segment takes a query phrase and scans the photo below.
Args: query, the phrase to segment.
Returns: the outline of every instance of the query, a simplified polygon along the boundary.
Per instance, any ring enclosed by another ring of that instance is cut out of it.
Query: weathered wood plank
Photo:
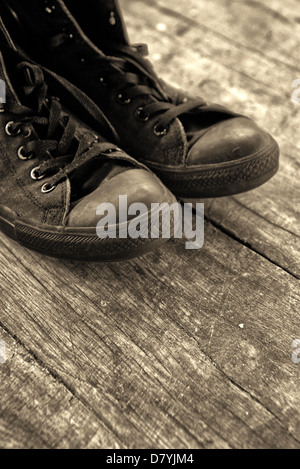
[[[156,6],[161,12],[167,12],[168,7],[171,11],[170,16],[180,15],[193,28],[198,28],[205,34],[211,32],[224,40],[228,41],[247,51],[255,52],[273,59],[277,63],[282,62],[285,66],[294,68],[298,66],[298,43],[297,34],[300,30],[299,21],[299,5],[297,0],[290,0],[283,5],[277,0],[268,1],[246,0],[226,0],[221,2],[217,0],[199,1],[189,1],[184,4],[176,0],[172,5],[160,0],[149,0],[151,4]],[[184,24],[180,31],[183,36],[186,32]],[[121,0],[125,5],[127,0]]]
[[[274,11],[268,6],[253,2],[249,4],[241,2],[236,10],[242,9],[244,13],[240,22],[235,18],[234,1],[218,2],[212,0],[208,2],[171,2],[176,14],[172,14],[167,2],[152,0],[139,9],[137,0],[123,0],[131,38],[134,42],[146,41],[150,46],[151,57],[159,74],[167,80],[187,89],[192,94],[205,96],[209,100],[220,102],[252,117],[278,139],[282,150],[281,169],[277,176],[263,187],[244,195],[207,203],[206,215],[242,240],[250,243],[252,247],[299,278],[300,251],[299,240],[299,212],[300,186],[298,177],[299,167],[298,154],[300,145],[299,136],[300,106],[291,101],[292,83],[300,74],[299,65],[295,59],[294,67],[288,67],[286,63],[276,61],[270,52],[282,46],[282,42],[276,33],[284,22],[280,15],[274,19]],[[261,50],[253,47],[253,35],[249,30],[252,24],[256,28],[255,41],[262,41],[266,31],[251,21],[248,30],[244,28],[245,18],[249,8],[258,18],[262,17],[270,29],[269,47],[262,55]],[[290,34],[291,44],[300,46],[300,36]],[[237,41],[238,32],[242,39],[242,43]],[[288,41],[288,29],[283,32]],[[274,242],[269,244],[273,236]]]
[[[3,248],[0,257],[2,322],[8,330],[16,331],[20,340],[73,391],[74,395],[107,427],[111,429],[124,447],[300,447],[298,398],[300,394],[297,384],[300,369],[291,362],[291,343],[297,334],[299,295],[296,281],[283,271],[207,224],[206,229],[207,246],[199,252],[186,253],[182,242],[170,243],[166,250],[151,254],[140,260],[108,266],[60,262],[29,252],[2,236]],[[27,291],[26,302],[21,300]]]
[[[5,449],[31,448],[35,449],[91,447],[121,448],[117,438],[80,402],[74,396],[72,392],[68,389],[54,376],[49,373],[40,362],[9,334],[0,327],[0,339],[6,343],[6,363],[0,363],[0,448]],[[11,311],[12,315],[17,314],[17,311]]]

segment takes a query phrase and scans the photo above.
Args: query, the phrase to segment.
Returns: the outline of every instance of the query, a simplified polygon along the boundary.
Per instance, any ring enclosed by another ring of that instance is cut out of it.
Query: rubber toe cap
[[[205,164],[215,164],[237,160],[258,153],[271,142],[271,136],[266,132],[261,129],[251,120],[247,118],[239,117],[224,121],[214,126],[197,141],[189,151],[186,163],[191,166]]]
[[[160,180],[150,172],[142,169],[130,169],[117,175],[109,180],[104,180],[97,189],[77,203],[77,204],[70,212],[67,219],[67,226],[72,227],[96,227],[101,217],[96,214],[97,208],[100,204],[105,203],[113,204],[116,210],[117,224],[119,220],[119,195],[127,195],[127,203],[128,207],[135,203],[141,203],[145,205],[150,212],[152,203],[161,203],[166,202],[171,204],[177,201]]]

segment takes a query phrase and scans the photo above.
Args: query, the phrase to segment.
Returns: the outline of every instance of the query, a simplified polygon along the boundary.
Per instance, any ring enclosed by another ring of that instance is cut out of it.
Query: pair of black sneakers
[[[6,100],[0,112],[0,134],[2,149],[0,160],[0,228],[24,245],[49,255],[86,260],[117,260],[137,256],[157,247],[166,240],[162,216],[155,237],[151,236],[151,219],[158,206],[171,205],[178,199],[184,201],[235,194],[255,188],[269,180],[278,171],[279,149],[274,139],[247,117],[170,87],[159,78],[146,58],[146,45],[130,45],[118,1],[112,0],[88,0],[84,2],[49,0],[2,0],[0,4],[1,34],[0,78],[6,86]],[[104,237],[97,236],[96,227],[110,206],[116,207],[116,219],[107,222],[107,232],[115,235]],[[127,206],[143,205],[145,211],[133,211],[124,222],[120,213],[120,196],[126,197]],[[149,228],[140,236],[120,236],[130,226],[142,224]]]

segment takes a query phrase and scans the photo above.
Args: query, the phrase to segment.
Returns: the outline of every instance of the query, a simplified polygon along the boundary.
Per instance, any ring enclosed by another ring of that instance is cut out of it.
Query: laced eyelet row
[[[95,161],[102,151],[113,146],[108,144],[99,137],[91,143],[90,137],[84,135],[78,140],[76,123],[66,116],[63,107],[56,98],[48,94],[48,87],[41,70],[38,65],[25,62],[20,62],[17,67],[24,75],[24,83],[23,90],[28,99],[32,98],[33,105],[31,111],[25,114],[22,109],[15,110],[15,119],[9,122],[5,122],[3,126],[2,135],[20,135],[16,141],[24,140],[15,150],[15,159],[27,160],[32,159],[39,160],[34,168],[34,163],[28,171],[28,178],[36,182],[33,187],[40,189],[45,194],[53,191],[64,180],[71,174],[89,162]],[[34,135],[30,142],[25,143],[24,139],[29,137],[31,133],[31,128]],[[44,132],[40,131],[40,126],[44,126]],[[53,0],[54,4],[58,6],[57,2]],[[28,78],[30,76],[30,87]],[[45,180],[40,184],[41,179]],[[112,150],[117,151],[116,147]]]
[[[146,114],[143,107],[138,107],[135,111],[135,118],[139,121],[143,123],[145,123],[149,121],[150,117],[147,113]],[[158,123],[154,126],[153,131],[155,135],[161,137],[167,135],[169,128],[167,127],[162,126],[162,125]],[[116,95],[116,99],[119,104],[123,105],[127,105],[131,104],[132,100],[130,98],[126,98],[122,92],[121,92],[117,94]],[[100,76],[99,81],[102,86],[108,86],[108,84],[104,78]]]
[[[146,114],[143,107],[138,107],[135,111],[134,115],[135,115],[136,120],[140,122],[145,123],[149,121],[150,117],[147,113]],[[161,137],[167,135],[168,131],[169,131],[169,127],[165,127],[163,126],[159,123],[158,123],[153,127],[153,131],[156,136]],[[130,98],[126,98],[126,96],[121,92],[119,92],[115,97],[118,103],[123,106],[123,105],[127,105],[131,104],[132,100]],[[108,86],[108,84],[104,77],[100,77],[99,80],[101,86]]]
[[[8,136],[18,136],[21,132],[21,126],[15,131],[12,130],[15,123],[14,121],[9,121],[5,127],[5,131]],[[21,146],[18,150],[17,155],[18,153],[18,158],[24,161],[29,160],[33,157],[33,152],[26,154],[24,150],[24,146]],[[39,180],[43,179],[46,175],[39,175],[38,170],[39,172],[39,167],[34,167],[31,171],[30,175],[33,180]],[[44,194],[52,192],[56,187],[56,185],[52,185],[47,183],[42,186],[41,191]],[[27,129],[24,134],[25,139],[31,137],[31,129]]]
[[[46,176],[44,175],[39,175],[39,171],[40,167],[38,166],[32,169],[30,174],[32,179],[35,180],[40,180],[44,178]],[[48,183],[46,183],[42,186],[41,191],[44,194],[52,192],[57,186],[56,185],[52,185]]]
[[[15,130],[13,130],[13,128],[16,123],[14,121],[10,121],[6,124],[5,129],[5,131],[8,136],[16,136],[22,133],[22,129],[20,126]],[[23,133],[24,138],[26,138],[26,139],[30,137],[32,133],[31,129],[27,128]]]
[[[21,127],[18,127],[17,130],[13,131],[13,127],[16,123],[13,121],[11,121],[7,123],[5,127],[5,131],[8,136],[16,136],[20,134],[22,130]],[[26,154],[24,150],[24,146],[21,146],[18,150],[17,155],[18,153],[18,157],[22,160],[27,160],[31,159],[33,155],[32,153]],[[24,138],[29,138],[31,135],[31,129],[27,129],[23,134]]]
[[[143,123],[145,123],[149,121],[150,117],[147,113],[146,114],[143,107],[140,107],[136,109],[135,114],[135,118],[139,121]],[[153,130],[155,135],[160,137],[164,136],[168,133],[169,129],[168,127],[165,127],[158,123],[154,126]],[[132,102],[130,98],[125,98],[123,94],[119,93],[117,97],[118,102],[123,105],[128,105]]]

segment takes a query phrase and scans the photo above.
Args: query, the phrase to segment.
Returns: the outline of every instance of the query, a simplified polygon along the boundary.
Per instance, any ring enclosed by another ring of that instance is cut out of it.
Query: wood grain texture
[[[288,274],[214,228],[207,223],[205,237],[211,241],[199,253],[185,253],[183,243],[170,243],[165,251],[151,254],[140,260],[108,266],[58,262],[23,250],[3,237],[6,253],[0,257],[1,272],[9,263],[11,269],[2,280],[2,321],[8,331],[15,331],[18,338],[50,370],[54,370],[64,385],[126,447],[299,447],[299,368],[291,362],[291,344],[298,332],[299,316],[299,294],[297,281]],[[27,290],[27,301],[20,304],[20,295]]]
[[[151,58],[161,76],[175,85],[187,89],[190,94],[200,95],[214,102],[219,102],[249,116],[275,136],[281,147],[281,170],[269,183],[254,191],[234,197],[206,201],[206,215],[231,233],[299,278],[300,272],[300,248],[299,229],[300,209],[299,158],[300,142],[299,137],[300,105],[291,102],[293,80],[300,78],[300,68],[296,58],[300,40],[300,26],[292,17],[284,21],[278,5],[277,10],[270,7],[272,2],[227,1],[221,2],[217,0],[181,2],[174,0],[171,10],[166,2],[151,0],[141,8],[138,0],[125,0],[130,36],[133,42],[146,41],[150,46]],[[293,66],[288,63],[287,58],[291,58],[293,52]],[[290,9],[296,13],[295,1]],[[286,53],[289,45],[290,53]]]
[[[292,362],[292,341],[300,337],[299,242],[299,106],[291,102],[292,81],[300,76],[297,59],[300,39],[297,6],[297,0],[280,1],[192,0],[168,2],[164,0],[151,1],[122,0],[133,42],[149,42],[152,58],[159,73],[171,82],[215,101],[220,101],[253,117],[278,138],[282,148],[281,172],[263,187],[248,194],[206,202],[205,245],[200,251],[185,251],[183,241],[171,241],[165,248],[130,262],[98,265],[55,260],[28,251],[0,233],[0,338],[7,343],[7,362],[0,365],[0,447],[8,448],[300,448],[300,366]]]
[[[5,341],[7,353],[5,364],[1,364],[0,371],[1,375],[0,384],[1,404],[0,415],[0,447],[10,449],[26,448],[31,449],[49,449],[57,447],[74,448],[78,446],[93,447],[111,447],[117,449],[121,447],[116,438],[82,403],[75,399],[73,393],[64,386],[54,372],[49,373],[36,355],[26,348],[17,340],[0,327],[1,340]]]

